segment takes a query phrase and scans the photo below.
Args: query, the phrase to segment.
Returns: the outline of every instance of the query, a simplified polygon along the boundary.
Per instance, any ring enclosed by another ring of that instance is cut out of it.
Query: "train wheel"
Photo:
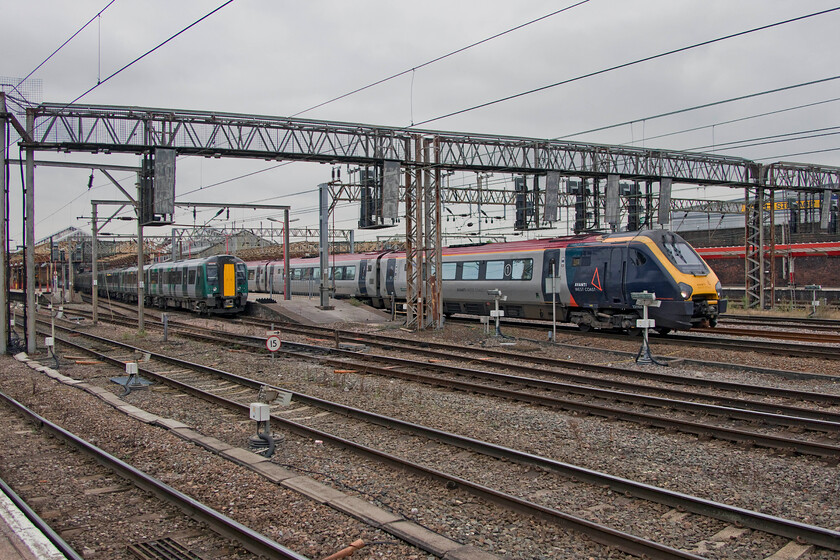
[[[661,335],[666,335],[671,332],[671,328],[661,327],[654,330]]]
[[[582,323],[577,325],[579,326],[578,327],[581,332],[589,332],[593,329],[592,328],[590,324]]]
[[[630,336],[637,337],[635,336],[640,336],[642,332],[642,329],[638,327],[633,327],[626,329],[627,334]]]

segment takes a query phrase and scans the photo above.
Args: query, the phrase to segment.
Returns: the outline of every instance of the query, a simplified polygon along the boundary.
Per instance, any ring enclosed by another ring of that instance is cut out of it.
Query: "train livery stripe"
[[[230,263],[225,263],[223,266],[223,297],[231,297],[235,296],[235,271],[234,264]]]

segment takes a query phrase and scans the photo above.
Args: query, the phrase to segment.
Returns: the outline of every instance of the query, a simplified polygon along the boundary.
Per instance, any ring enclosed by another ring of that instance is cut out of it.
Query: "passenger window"
[[[456,276],[457,267],[457,263],[451,262],[444,262],[442,268],[442,280],[455,280]]]
[[[504,277],[505,265],[504,261],[488,261],[486,264],[485,280],[502,280]]]
[[[196,271],[197,270],[193,269],[189,271],[188,282],[191,285],[195,284],[196,276]]]
[[[533,273],[533,259],[517,259],[512,261],[512,271],[511,280],[531,280]]]
[[[479,276],[480,263],[476,261],[470,262],[464,262],[462,270],[462,280],[477,280]]]
[[[351,265],[353,266],[349,266],[345,267],[344,278],[346,280],[353,280],[355,279],[356,271],[356,265]]]

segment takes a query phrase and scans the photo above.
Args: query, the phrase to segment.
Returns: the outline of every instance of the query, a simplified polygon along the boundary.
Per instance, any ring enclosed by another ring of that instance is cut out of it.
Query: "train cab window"
[[[572,267],[584,266],[591,266],[591,255],[590,251],[584,251],[580,256],[576,256],[572,257],[571,262]]]
[[[635,265],[640,267],[645,265],[647,261],[647,257],[642,252],[637,250],[633,250],[631,256],[631,260]]]
[[[500,280],[504,279],[505,267],[505,261],[488,261],[486,263],[485,280]]]
[[[453,262],[444,262],[442,266],[442,280],[455,280],[456,276],[457,267],[457,263]]]
[[[235,275],[237,282],[242,282],[246,279],[247,269],[246,265],[242,263],[235,263]]]
[[[701,275],[708,274],[709,271],[704,262],[701,258],[688,243],[675,236],[663,238],[662,247],[663,251],[669,260],[682,272],[688,274]]]
[[[514,259],[512,262],[512,269],[511,280],[524,280],[528,281],[532,279],[533,273],[533,259]]]
[[[208,285],[213,286],[217,285],[218,276],[218,272],[217,265],[213,264],[209,264],[206,266],[207,274],[207,279]]]
[[[476,261],[471,261],[462,263],[462,271],[461,280],[476,280],[479,278],[480,266],[480,262]]]

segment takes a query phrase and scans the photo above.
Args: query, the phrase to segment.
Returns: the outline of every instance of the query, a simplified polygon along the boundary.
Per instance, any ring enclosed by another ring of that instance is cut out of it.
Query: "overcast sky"
[[[447,118],[436,118],[490,101],[731,34],[836,7],[830,1],[737,0],[592,0],[372,88],[298,115],[307,118],[397,126],[424,123],[421,128],[547,138],[566,137],[581,141],[720,153],[768,162],[782,160],[840,166],[840,100],[840,79],[658,119],[645,119],[662,113],[840,75],[840,10],[648,61]],[[406,2],[362,0],[304,2],[237,0],[87,94],[79,103],[171,108],[288,116],[560,9],[576,2],[477,0]],[[29,78],[41,80],[43,102],[68,102],[220,5],[223,1],[117,0]],[[317,225],[313,188],[330,179],[330,166],[304,163],[282,165],[256,160],[226,161],[187,156],[178,160],[176,197],[180,200],[211,202],[262,202],[291,205],[300,225]],[[104,7],[110,0],[4,2],[0,78],[24,78]],[[88,192],[88,171],[39,167],[36,173],[36,237],[41,238],[70,225],[89,228],[90,200],[122,196],[100,173]],[[137,165],[135,156],[75,154],[69,156],[40,152],[37,158]],[[19,170],[11,169],[13,244],[21,241]],[[818,137],[727,150],[727,143],[790,133]],[[676,184],[674,198],[733,198],[744,192],[726,189],[721,193]],[[230,218],[247,227],[269,224],[266,212],[231,211]],[[356,206],[340,208],[335,219],[336,228],[353,229],[359,216]],[[475,232],[474,218],[465,218],[447,227]],[[816,105],[726,124],[721,123],[808,104]],[[635,123],[584,135],[579,132],[629,121]],[[121,221],[107,231],[132,232],[135,226]],[[356,238],[404,233],[400,226]],[[178,213],[178,224],[193,224],[192,212]],[[117,174],[125,188],[133,190],[134,177]],[[199,226],[215,213],[208,210],[195,217]],[[473,175],[452,177],[458,184],[475,180]],[[262,170],[266,171],[215,186],[219,182]],[[502,208],[485,208],[489,215],[502,216]],[[484,230],[501,227],[498,220]]]

